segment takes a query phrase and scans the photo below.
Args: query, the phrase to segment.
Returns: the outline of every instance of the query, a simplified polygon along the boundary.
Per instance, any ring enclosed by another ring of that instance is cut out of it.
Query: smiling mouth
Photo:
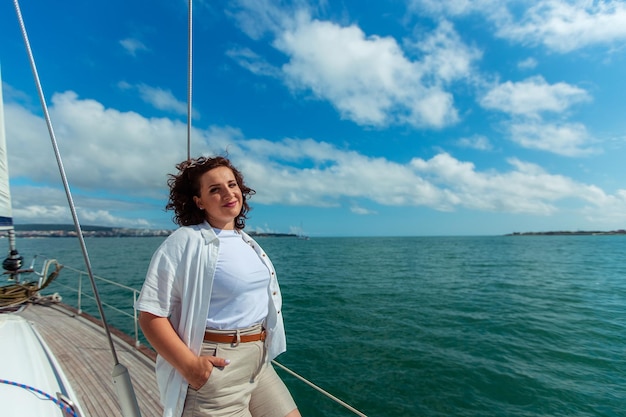
[[[233,201],[235,202],[231,202],[224,205],[224,207],[231,208],[235,207],[237,205],[237,201]]]

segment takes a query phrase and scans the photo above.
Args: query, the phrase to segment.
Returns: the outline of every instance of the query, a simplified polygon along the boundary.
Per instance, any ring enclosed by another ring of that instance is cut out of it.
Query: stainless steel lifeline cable
[[[191,102],[192,98],[192,66],[193,34],[192,24],[193,16],[193,11],[192,6],[193,0],[188,0],[188,75],[188,88],[187,95],[188,99],[187,106],[187,148],[188,160],[191,160],[191,132],[192,106]],[[272,359],[272,363],[288,373],[316,390],[330,399],[341,405],[355,414],[361,417],[367,417],[366,415],[355,408],[321,388],[305,378],[299,375],[285,366]]]
[[[84,259],[86,268],[89,276],[103,325],[107,336],[114,364],[112,375],[120,407],[124,417],[141,417],[140,411],[127,368],[119,362],[110,331],[105,316],[97,287],[92,270],[90,260],[66,175],[45,98],[26,30],[18,0],[14,0],[14,4],[35,82],[51,141],[64,188]]]
[[[294,372],[290,369],[274,360],[273,359],[272,363],[308,385],[324,395],[330,399],[336,402],[352,412],[357,415],[363,417],[367,417],[365,414],[336,397],[321,388],[310,381]]]

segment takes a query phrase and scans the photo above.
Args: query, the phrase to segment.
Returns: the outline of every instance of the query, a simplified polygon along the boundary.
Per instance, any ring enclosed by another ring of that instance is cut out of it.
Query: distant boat
[[[305,240],[309,240],[309,237],[303,233],[303,230],[302,223],[301,223],[299,231],[297,235],[298,239]]]

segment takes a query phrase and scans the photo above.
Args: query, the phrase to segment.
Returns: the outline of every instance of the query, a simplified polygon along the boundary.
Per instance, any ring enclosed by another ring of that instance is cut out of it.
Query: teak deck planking
[[[104,329],[97,324],[95,319],[86,317],[61,304],[51,304],[47,305],[31,304],[20,314],[32,323],[45,340],[69,379],[86,417],[122,417],[111,374],[114,366],[114,361]],[[128,337],[112,329],[114,344],[119,363],[128,368],[142,417],[154,417],[162,415],[154,369],[154,353],[147,348],[135,349]]]

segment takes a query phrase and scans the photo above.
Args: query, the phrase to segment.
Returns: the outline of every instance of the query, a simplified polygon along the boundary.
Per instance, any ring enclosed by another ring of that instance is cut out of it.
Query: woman
[[[177,164],[179,172],[168,179],[170,194],[166,209],[174,211],[174,220],[180,227],[165,240],[153,255],[136,307],[141,312],[139,322],[146,337],[157,352],[156,373],[165,417],[236,416],[299,417],[300,413],[287,389],[269,362],[287,349],[281,311],[282,300],[273,265],[258,244],[243,231],[249,208],[247,199],[256,192],[245,185],[241,174],[225,157],[201,157]]]

